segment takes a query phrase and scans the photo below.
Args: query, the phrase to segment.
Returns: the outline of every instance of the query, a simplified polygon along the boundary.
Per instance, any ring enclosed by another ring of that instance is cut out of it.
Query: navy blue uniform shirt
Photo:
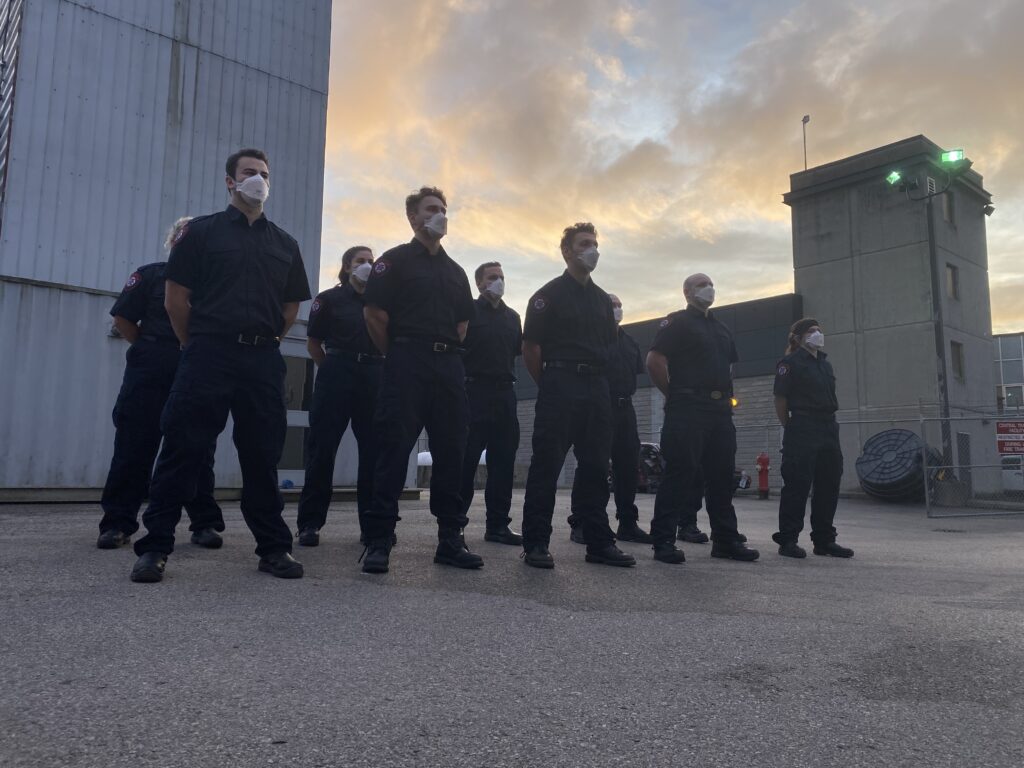
[[[732,335],[728,328],[714,317],[712,312],[705,313],[692,306],[670,314],[662,321],[651,348],[667,357],[670,380],[669,393],[682,389],[711,390],[730,392],[732,387],[731,364],[738,361],[738,356]]]
[[[520,316],[502,301],[495,308],[486,297],[480,296],[475,303],[475,316],[470,320],[464,344],[466,351],[464,358],[465,373],[468,377],[515,382],[515,357],[521,354],[522,331]]]
[[[284,326],[282,304],[310,299],[310,290],[298,244],[288,233],[262,216],[250,226],[241,210],[229,205],[225,211],[192,219],[180,232],[173,246],[167,266],[166,278],[192,290],[189,335],[225,335],[230,337],[245,334],[273,337],[280,336]]]
[[[140,324],[140,334],[147,336],[152,336],[162,340],[176,338],[164,305],[165,289],[165,272],[166,262],[157,262],[140,267],[130,276],[110,311],[110,316],[120,316],[130,321]]]
[[[614,398],[620,398],[631,397],[637,390],[637,375],[645,372],[639,344],[620,327],[618,331],[616,342],[612,345],[609,351],[609,365],[607,373],[608,377],[610,394]]]
[[[365,354],[380,355],[380,351],[374,346],[367,331],[363,313],[365,303],[363,295],[357,292],[349,283],[329,289],[316,296],[311,307],[306,336],[324,341],[326,349],[336,349]]]
[[[534,294],[528,305],[523,334],[523,339],[541,345],[543,361],[568,361],[605,366],[608,362],[608,350],[616,338],[616,325],[611,301],[608,295],[590,279],[582,285],[566,270],[561,276],[549,282]]]
[[[778,362],[773,394],[787,398],[789,411],[809,411],[830,414],[838,410],[834,372],[823,351],[819,351],[816,357],[801,347]]]
[[[418,240],[414,239],[408,243],[389,249],[374,263],[364,296],[367,305],[378,307],[389,314],[388,338],[407,337],[459,345],[457,324],[471,319],[474,314],[473,298],[465,271],[449,257],[442,247],[435,256]]]

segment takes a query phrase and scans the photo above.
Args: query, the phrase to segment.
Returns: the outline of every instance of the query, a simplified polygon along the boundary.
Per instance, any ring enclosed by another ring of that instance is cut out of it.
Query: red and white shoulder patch
[[[142,282],[142,276],[140,272],[136,271],[131,274],[125,284],[124,289],[126,290],[130,290],[136,287],[140,283]]]
[[[178,244],[188,231],[189,225],[190,224],[186,223],[176,232],[172,239],[171,243],[172,247]]]
[[[662,328],[666,327],[671,324],[672,320],[670,317],[666,317],[660,322],[659,327]]]
[[[790,372],[790,368],[788,364],[784,363],[779,363],[777,370],[777,374],[780,376],[785,376]]]
[[[310,314],[312,315],[318,313],[322,306],[321,301],[318,296],[313,302],[311,306]]]
[[[373,273],[379,276],[384,274],[388,271],[390,267],[390,262],[383,260],[379,260],[374,263],[373,269]]]
[[[534,298],[532,302],[532,306],[535,310],[540,311],[546,310],[549,305],[548,300],[543,296],[538,295]]]

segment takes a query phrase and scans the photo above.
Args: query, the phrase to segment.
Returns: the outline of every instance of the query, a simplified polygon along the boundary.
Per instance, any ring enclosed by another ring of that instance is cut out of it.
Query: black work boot
[[[139,557],[132,569],[130,578],[132,582],[143,583],[156,583],[162,580],[166,564],[167,558],[164,554],[156,552],[146,552]]]
[[[99,534],[96,544],[97,548],[104,549],[115,549],[120,547],[129,543],[131,536],[118,529],[108,529]]]
[[[713,541],[712,545],[711,556],[717,558],[731,559],[739,561],[744,561],[748,562],[757,560],[759,556],[759,551],[749,548],[741,541],[735,540],[726,542]]]
[[[587,551],[585,558],[586,562],[602,564],[623,567],[632,567],[637,563],[633,556],[623,552],[617,548],[614,544],[610,544],[605,547],[596,551]]]
[[[435,563],[466,569],[476,569],[482,567],[484,563],[481,557],[469,551],[465,543],[464,536],[460,533],[439,533],[439,541],[434,558]]]
[[[309,526],[301,529],[298,533],[298,543],[300,546],[311,547],[315,547],[319,545],[319,533],[317,528]]]
[[[554,568],[554,561],[546,544],[527,545],[524,552],[521,556],[527,565],[535,568],[550,569]]]
[[[488,526],[483,540],[490,542],[511,545],[522,546],[523,539],[521,535],[511,530],[507,524],[503,526]]]
[[[617,541],[621,541],[650,544],[653,541],[650,535],[640,528],[636,520],[621,520],[618,525],[616,536]]]
[[[701,531],[696,524],[686,526],[679,526],[677,536],[677,540],[685,542],[699,544],[707,543],[710,540],[708,535]]]
[[[821,556],[828,556],[844,558],[851,558],[855,555],[853,550],[839,545],[835,542],[830,542],[826,543],[815,543],[813,549],[814,554]]]
[[[258,565],[258,570],[272,575],[278,578],[289,579],[303,578],[304,572],[302,564],[297,561],[287,551],[266,555],[260,558]]]
[[[780,543],[778,550],[779,555],[792,558],[801,559],[806,558],[807,552],[794,541]]]
[[[389,569],[390,537],[368,539],[363,552],[359,559],[362,563],[362,572],[377,574],[387,573]]]
[[[582,525],[571,526],[570,535],[570,541],[579,544],[585,544],[585,540]]]
[[[654,545],[654,559],[664,563],[675,564],[680,564],[685,562],[685,556],[682,550],[678,549],[673,542],[664,542]]]
[[[218,532],[211,528],[203,528],[192,533],[191,538],[192,543],[205,548],[212,549],[218,549],[222,547],[223,543],[223,539]]]

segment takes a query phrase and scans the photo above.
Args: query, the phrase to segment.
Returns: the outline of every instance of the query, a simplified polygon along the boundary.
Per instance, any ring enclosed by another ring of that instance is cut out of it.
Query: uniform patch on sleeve
[[[124,290],[130,290],[136,287],[140,283],[142,282],[142,276],[140,272],[136,271],[131,274],[128,279],[124,287]]]
[[[319,312],[321,308],[321,301],[318,296],[313,302],[311,306],[310,314],[313,315]]]
[[[537,311],[544,311],[549,306],[548,302],[546,298],[542,296],[536,296],[532,302],[532,307]]]
[[[777,369],[777,374],[780,376],[785,376],[790,372],[790,368],[788,364],[780,363]]]
[[[659,327],[663,328],[666,327],[671,324],[672,320],[668,317],[666,317],[660,322]]]
[[[373,267],[373,273],[379,276],[384,274],[389,270],[390,266],[389,262],[382,260],[378,260]]]
[[[190,224],[186,223],[179,229],[173,237],[171,243],[172,247],[180,242],[183,237],[184,237],[188,230],[189,225]]]

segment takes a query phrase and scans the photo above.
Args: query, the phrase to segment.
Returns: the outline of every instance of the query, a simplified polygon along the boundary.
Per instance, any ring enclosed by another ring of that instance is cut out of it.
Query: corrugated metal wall
[[[226,206],[223,160],[241,145],[265,148],[271,158],[272,192],[267,214],[297,237],[314,284],[318,274],[331,5],[327,0],[100,0],[28,0],[25,5],[9,175],[0,253],[0,274],[110,290],[119,289],[135,266],[160,258],[161,233],[178,215],[206,213]]]
[[[110,413],[123,371],[124,343],[108,338],[110,297],[94,291],[118,291],[135,266],[162,258],[162,235],[176,216],[211,212],[227,205],[223,164],[228,154],[243,146],[260,146],[270,155],[272,178],[268,215],[298,238],[313,287],[318,277],[330,36],[330,1],[324,0],[24,0],[6,192],[0,235],[0,328],[0,484],[6,487],[98,487],[103,485],[112,443]],[[218,450],[218,484],[236,487],[240,481],[228,426]]]

